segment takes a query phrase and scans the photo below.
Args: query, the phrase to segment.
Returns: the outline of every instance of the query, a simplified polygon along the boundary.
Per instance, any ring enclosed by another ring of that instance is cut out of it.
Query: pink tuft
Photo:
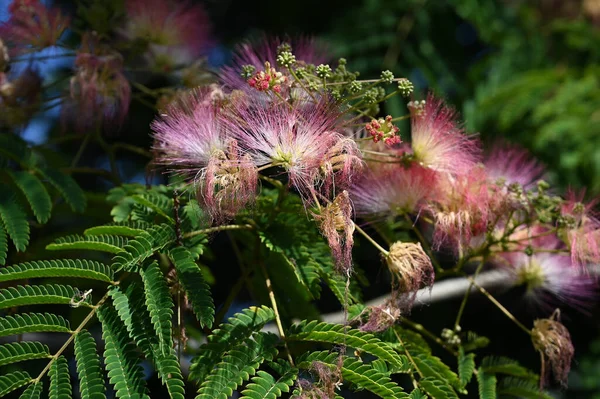
[[[572,267],[569,256],[542,252],[529,256],[522,252],[505,255],[508,261],[506,269],[510,272],[516,285],[525,285],[526,291],[526,299],[532,304],[543,311],[550,311],[556,306],[558,301],[584,312],[589,309],[597,300],[597,285],[593,278],[579,270]]]
[[[155,163],[167,166],[172,173],[184,173],[192,178],[198,190],[198,199],[215,221],[220,223],[232,217],[255,198],[258,178],[256,169],[250,156],[240,149],[236,140],[227,137],[218,115],[219,111],[214,105],[211,97],[213,90],[209,88],[194,91],[175,102],[157,119],[152,124],[155,142],[154,147],[156,154]]]
[[[129,40],[139,40],[148,44],[151,58],[163,62],[165,67],[185,64],[189,64],[205,53],[211,44],[209,18],[200,4],[194,4],[189,1],[159,0],[127,0],[126,4],[127,16],[127,24],[123,33]]]
[[[439,248],[444,245],[448,245],[458,252],[471,244],[473,238],[487,231],[488,224],[494,219],[498,210],[497,199],[493,194],[483,168],[476,167],[467,174],[455,177],[448,176],[445,180],[440,181],[440,191],[437,199],[429,203],[428,210],[435,220],[433,242],[435,248]]]
[[[526,150],[517,146],[505,144],[496,144],[492,149],[484,163],[489,177],[495,181],[501,179],[507,184],[519,183],[524,189],[531,189],[537,181],[542,178],[544,171],[544,167]]]
[[[369,215],[373,216],[386,215],[411,214],[419,211],[426,201],[436,198],[438,176],[436,172],[416,164],[405,167],[396,163],[385,167],[379,166],[368,171],[353,185],[350,191],[357,213],[361,215]]]
[[[561,208],[561,216],[568,221],[566,229],[567,242],[570,247],[572,263],[576,266],[583,266],[600,262],[600,219],[594,208],[600,200],[595,199],[585,204],[582,202],[585,192],[576,193],[570,189]]]
[[[77,130],[84,131],[96,125],[117,123],[122,124],[128,112],[131,94],[131,90],[129,82],[123,73],[123,61],[121,55],[115,52],[109,51],[101,46],[95,36],[88,34],[82,40],[82,44],[75,61],[76,72],[70,81],[70,93],[63,109],[63,116],[67,119],[73,120]]]
[[[413,113],[411,120],[412,127],[411,134],[411,145],[414,158],[423,165],[437,171],[460,175],[466,174],[475,166],[479,159],[480,149],[480,144],[477,139],[467,136],[462,128],[457,124],[455,111],[444,104],[442,100],[436,99],[431,93],[427,98],[426,105],[422,111]]]
[[[44,48],[56,45],[65,30],[69,27],[70,19],[62,14],[58,8],[48,8],[38,0],[14,0],[9,7],[9,11],[10,15],[9,19],[0,26],[0,35],[13,49],[13,53],[19,53],[40,50]]]
[[[254,107],[241,103],[235,106],[232,114],[224,114],[222,119],[230,135],[239,141],[242,150],[249,153],[257,167],[272,165],[285,169],[289,176],[290,182],[304,197],[310,201],[318,188],[325,184],[325,191],[330,190],[332,186],[339,187],[348,186],[354,171],[361,165],[358,149],[353,141],[338,132],[339,111],[335,105],[324,99],[317,104],[297,102],[290,108],[289,104],[276,104]]]

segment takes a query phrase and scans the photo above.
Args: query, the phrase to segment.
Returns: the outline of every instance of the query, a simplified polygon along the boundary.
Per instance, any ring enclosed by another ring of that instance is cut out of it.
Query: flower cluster
[[[126,0],[127,21],[125,25],[121,30],[123,36],[129,41],[140,44],[143,48],[146,61],[157,70],[170,70],[177,66],[190,64],[206,52],[211,43],[209,20],[201,5],[186,1],[144,0]]]
[[[71,119],[78,130],[82,131],[98,125],[115,123],[120,125],[125,118],[130,105],[131,90],[129,82],[123,73],[123,61],[121,55],[108,49],[100,44],[97,37],[93,33],[84,37],[75,61],[76,71],[70,80],[70,91],[63,111],[66,120]]]
[[[38,0],[14,0],[9,7],[10,18],[0,26],[0,34],[13,48],[15,53],[20,53],[40,50],[57,44],[66,29],[69,27],[70,19],[62,14],[58,8],[49,8],[43,4]]]

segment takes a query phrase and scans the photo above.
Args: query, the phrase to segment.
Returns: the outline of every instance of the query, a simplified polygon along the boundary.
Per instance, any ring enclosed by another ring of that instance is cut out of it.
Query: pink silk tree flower
[[[529,257],[525,252],[505,254],[506,262],[501,263],[500,268],[504,264],[507,270],[512,276],[515,285],[524,285],[526,289],[525,297],[534,306],[545,311],[551,310],[558,301],[582,311],[590,308],[595,302],[597,298],[597,285],[591,276],[578,269],[572,267],[570,257],[567,255],[543,252],[535,253]]]
[[[190,64],[197,59],[207,50],[211,43],[209,19],[201,5],[192,3],[188,1],[164,0],[126,0],[127,23],[121,33],[129,40],[142,42],[148,46],[147,58],[158,68],[164,70],[169,70],[178,65]]]
[[[220,111],[211,102],[211,89],[198,89],[185,96],[180,98],[152,123],[154,137],[155,163],[166,166],[173,173],[179,173],[191,177],[195,184],[199,201],[215,221],[221,222],[233,216],[255,198],[257,185],[257,172],[250,156],[239,148],[238,142],[226,135],[218,115]]]
[[[40,50],[44,48],[56,45],[58,41],[66,29],[68,29],[70,22],[70,18],[63,15],[58,8],[48,8],[38,0],[14,0],[10,5],[8,10],[10,15],[9,19],[0,26],[0,36],[13,48],[15,53],[20,53]]]
[[[433,241],[434,247],[438,250],[441,246],[448,245],[457,252],[471,245],[472,239],[486,232],[489,223],[494,220],[498,208],[486,174],[482,167],[475,167],[468,174],[454,177],[446,175],[446,179],[440,182],[440,193],[437,199],[428,203],[427,211],[432,215],[434,222],[434,230]]]
[[[438,178],[437,172],[414,163],[406,167],[396,163],[388,166],[381,166],[372,168],[363,174],[350,190],[357,214],[368,216],[394,216],[406,214],[412,214],[418,212],[425,202],[436,197]]]
[[[325,47],[317,42],[314,38],[308,37],[301,37],[288,40],[276,37],[270,38],[264,35],[262,39],[255,43],[245,42],[237,48],[232,61],[232,65],[223,67],[219,75],[222,82],[226,87],[232,90],[248,90],[249,85],[248,81],[252,76],[242,77],[242,70],[246,65],[253,67],[256,72],[264,71],[266,61],[272,67],[277,67],[277,62],[278,50],[282,45],[290,48],[296,59],[296,62],[300,64],[311,64],[318,65],[327,62],[330,57]]]
[[[585,204],[582,201],[584,196],[584,192],[579,193],[569,190],[561,209],[562,226],[561,230],[563,234],[561,236],[570,248],[572,263],[576,266],[583,266],[600,262],[600,220],[597,213],[593,210],[599,201],[595,199]]]
[[[129,109],[131,94],[131,87],[123,72],[123,60],[121,55],[102,46],[93,34],[86,34],[82,40],[82,44],[75,61],[76,72],[70,81],[70,92],[63,108],[63,115],[66,120],[72,120],[77,129],[82,131],[100,125],[122,124]]]
[[[415,109],[411,108],[411,145],[414,159],[424,166],[440,172],[445,172],[458,175],[466,174],[479,162],[480,144],[477,139],[466,135],[464,129],[457,124],[455,111],[444,104],[442,100],[436,98],[430,93],[423,108]]]
[[[288,173],[290,182],[306,200],[312,201],[318,189],[330,192],[335,188],[348,186],[354,173],[362,165],[359,152],[353,140],[338,132],[340,113],[336,105],[324,98],[317,103],[297,102],[291,106],[287,103],[247,105],[242,102],[234,106],[230,114],[223,114],[222,118],[230,136],[238,140],[243,152],[250,154],[256,166],[266,168],[273,166],[281,167]]]
[[[526,190],[533,188],[536,182],[543,177],[544,171],[544,167],[526,150],[518,146],[504,143],[502,144],[497,143],[492,149],[486,158],[484,164],[489,177],[494,181],[501,180],[508,185],[515,183],[519,184]]]

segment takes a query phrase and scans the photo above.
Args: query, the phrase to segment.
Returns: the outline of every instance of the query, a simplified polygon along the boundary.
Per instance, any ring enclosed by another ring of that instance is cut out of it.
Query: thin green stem
[[[465,277],[471,282],[473,286],[474,286],[500,310],[512,321],[521,329],[526,333],[531,336],[532,332],[519,321],[498,301],[486,290],[484,288],[477,284],[475,280],[469,276]]]
[[[72,331],[70,336],[60,349],[52,356],[49,362],[36,378],[31,383],[38,383],[48,371],[52,365],[62,354],[66,350],[76,337],[93,317],[96,313],[98,309],[102,306],[109,296],[109,292],[107,292],[99,301],[95,306],[93,306],[90,312],[83,320],[76,329],[77,330]]]
[[[113,143],[112,147],[114,151],[121,150],[127,151],[143,156],[143,157],[152,158],[152,154],[143,148],[133,145],[125,143]]]
[[[285,348],[287,352],[288,359],[293,367],[294,365],[294,361],[291,355],[291,353],[287,344],[285,335],[277,305],[276,299],[274,293],[271,281],[268,274],[265,266],[263,262],[259,260],[259,264],[264,277],[266,286],[271,304],[273,308],[275,315],[276,323],[278,330],[280,336],[284,343]]]
[[[288,67],[288,69],[291,74],[296,82],[298,82],[304,91],[310,96],[312,100],[316,103],[318,102],[314,95],[313,94],[304,84],[291,67]]]
[[[111,172],[116,180],[121,181],[116,160],[115,152],[112,146],[107,143],[102,136],[100,127],[98,127],[96,131],[95,137],[97,141],[100,146],[105,152],[109,160]]]
[[[80,160],[92,137],[92,135],[90,134],[86,134],[79,148],[70,165],[71,168],[74,168]]]
[[[359,226],[355,223],[355,229],[362,235],[374,246],[385,256],[389,256],[389,251],[388,251],[382,247],[372,238]]]
[[[455,331],[459,327],[462,316],[466,307],[466,306],[473,284],[471,283],[465,293],[458,312],[455,320],[454,327]],[[482,269],[485,263],[485,258],[478,266],[472,278],[476,278],[479,273]]]
[[[207,234],[220,231],[241,230],[252,230],[254,227],[248,224],[242,225],[227,225],[219,226],[198,230],[184,234],[183,237],[186,238],[190,238],[199,235],[203,234]]]
[[[455,350],[450,347],[440,338],[427,329],[421,324],[417,323],[403,317],[401,320],[402,323],[406,324],[415,330],[425,335],[431,339],[453,355],[457,356],[459,354]]]
[[[397,338],[409,360],[412,364],[417,372],[421,378],[424,378],[424,376],[420,369],[419,369],[417,365],[400,336],[394,327],[392,330]]]

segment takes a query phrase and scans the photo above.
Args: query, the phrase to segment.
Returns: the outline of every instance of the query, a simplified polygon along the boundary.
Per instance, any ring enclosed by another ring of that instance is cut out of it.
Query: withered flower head
[[[347,191],[344,191],[337,196],[333,202],[322,210],[321,214],[316,216],[318,222],[320,222],[320,229],[322,233],[327,239],[330,246],[337,270],[343,274],[348,275],[352,265],[353,234],[355,229],[355,225],[351,218],[352,214],[352,205]]]
[[[534,347],[542,355],[545,371],[542,376],[542,381],[547,381],[549,373],[548,366],[550,366],[555,379],[563,385],[566,385],[571,363],[574,353],[574,349],[569,332],[565,326],[559,321],[560,313],[558,309],[549,318],[534,320],[534,327],[532,331],[532,339]]]
[[[413,293],[412,298],[414,300],[417,290],[423,286],[430,286],[434,283],[435,274],[430,257],[424,251],[420,243],[400,242],[396,242],[390,247],[390,251],[385,258],[388,267],[393,277],[397,281],[400,291],[404,293]]]
[[[368,314],[365,322],[361,324],[358,328],[360,331],[374,333],[383,331],[393,326],[400,316],[401,312],[400,308],[394,305],[392,300],[378,306],[367,307],[365,310]]]

